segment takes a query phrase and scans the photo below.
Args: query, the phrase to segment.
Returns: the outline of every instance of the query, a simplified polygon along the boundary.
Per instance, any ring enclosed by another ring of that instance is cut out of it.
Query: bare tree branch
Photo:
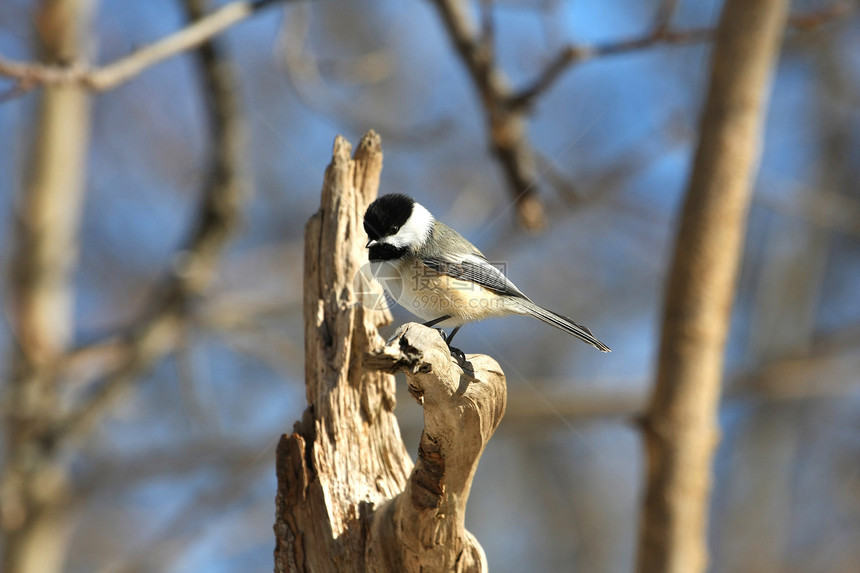
[[[484,5],[484,37],[476,28],[469,15],[466,4],[457,0],[433,0],[456,51],[463,62],[478,93],[486,116],[488,139],[493,153],[503,168],[520,224],[527,229],[533,230],[542,229],[546,225],[544,209],[537,197],[537,183],[539,178],[535,165],[534,152],[527,136],[524,116],[521,110],[513,109],[509,104],[511,93],[503,71],[498,67],[493,57],[490,6]]]
[[[537,98],[552,87],[557,80],[574,65],[599,57],[617,55],[668,44],[679,45],[712,41],[716,30],[710,27],[685,30],[671,30],[670,20],[675,8],[676,0],[662,1],[653,29],[646,34],[628,39],[603,44],[589,45],[571,45],[564,48],[551,60],[534,81],[510,98],[509,104],[513,109],[530,108]],[[849,14],[853,11],[852,3],[839,1],[826,8],[807,14],[792,15],[789,20],[789,25],[800,30],[812,30]]]
[[[651,33],[625,40],[610,43],[593,45],[571,45],[562,49],[530,85],[518,92],[510,98],[509,105],[514,109],[530,108],[537,98],[553,86],[556,81],[572,66],[598,57],[622,54],[647,48],[662,44],[679,44],[696,43],[711,40],[715,31],[710,28],[701,28],[684,31],[663,30],[657,35]]]
[[[6,573],[34,571],[53,573],[62,570],[66,552],[68,487],[66,470],[53,456],[44,439],[60,410],[56,367],[73,333],[73,273],[77,258],[80,217],[84,197],[90,129],[90,95],[75,86],[54,86],[40,94],[35,119],[36,133],[29,159],[29,171],[20,197],[16,223],[15,250],[10,271],[10,321],[16,340],[11,349],[3,406],[5,447],[0,472],[0,532],[5,539],[0,567]],[[92,7],[90,0],[44,0],[38,4],[36,21],[50,26],[50,33],[38,29],[40,59],[51,65],[73,58],[83,60]]]
[[[241,120],[236,77],[217,44],[210,40],[202,45],[197,53],[202,75],[202,93],[207,102],[213,141],[213,154],[202,201],[188,244],[178,255],[176,263],[177,270],[160,286],[143,319],[121,338],[115,350],[121,355],[116,368],[94,384],[81,404],[58,425],[55,431],[55,439],[66,441],[86,431],[102,414],[106,406],[131,385],[138,376],[173,348],[184,325],[189,303],[207,287],[213,277],[220,252],[234,231],[238,221],[242,199],[247,194],[242,173],[244,126]],[[185,0],[190,19],[204,18],[201,0]]]
[[[349,158],[350,147],[339,137],[326,176],[320,212],[310,220],[306,230],[307,248],[305,262],[306,379],[309,407],[291,435],[282,437],[277,454],[278,493],[277,497],[275,571],[426,571],[486,571],[486,560],[480,545],[464,528],[465,506],[478,458],[505,411],[505,381],[497,363],[488,357],[469,355],[467,367],[460,367],[436,331],[413,323],[402,327],[386,347],[367,353],[371,348],[382,346],[376,328],[388,315],[363,308],[352,291],[353,280],[366,256],[357,230],[364,207],[375,196],[381,164],[378,136],[367,134],[353,160]],[[392,377],[376,372],[406,371],[412,393],[425,410],[425,430],[417,461],[408,480],[409,463],[393,413],[394,389]]]
[[[486,53],[489,60],[495,60],[495,20],[493,10],[493,5],[495,0],[480,0],[480,24],[481,28],[480,33],[480,49]]]
[[[528,229],[539,229],[545,226],[545,212],[539,200],[537,184],[540,177],[536,167],[535,153],[527,135],[526,115],[536,100],[554,84],[572,65],[599,57],[632,52],[663,44],[685,44],[709,41],[715,36],[712,27],[678,31],[670,29],[670,21],[677,7],[677,0],[665,0],[660,4],[652,29],[646,34],[621,41],[594,45],[571,45],[560,51],[528,86],[518,91],[511,90],[504,72],[494,59],[494,35],[491,0],[481,0],[480,27],[476,26],[469,16],[467,3],[456,0],[433,0],[455,49],[480,96],[480,102],[485,112],[488,140],[494,155],[504,171],[520,224]],[[812,29],[850,13],[853,8],[849,2],[839,1],[829,7],[809,14],[791,17],[790,25],[803,30]]]
[[[402,327],[389,344],[384,346],[376,328],[391,318],[388,312],[365,308],[353,286],[367,258],[361,227],[362,213],[377,194],[382,158],[379,137],[373,131],[364,136],[353,159],[349,144],[338,136],[325,178],[320,209],[306,227],[304,303],[306,389],[309,406],[291,434],[282,436],[277,451],[276,468],[278,479],[275,528],[275,572],[411,572],[486,571],[486,560],[478,542],[464,528],[465,507],[478,459],[505,411],[505,379],[497,363],[487,356],[468,355],[466,364],[460,366],[437,331],[413,323]],[[393,410],[396,402],[393,371],[406,371],[412,393],[424,408],[424,436],[414,468],[405,450]]]
[[[146,69],[167,59],[199,46],[234,25],[246,19],[262,9],[284,0],[239,0],[226,5],[190,25],[123,58],[99,67],[91,67],[78,60],[69,60],[66,65],[49,65],[9,60],[0,56],[0,75],[18,80],[14,89],[19,94],[41,85],[77,85],[93,91],[103,91],[111,89],[131,79]]]
[[[643,424],[648,470],[639,541],[638,568],[639,573],[699,573],[707,568],[707,522],[713,453],[718,440],[716,421],[723,364],[723,356],[753,179],[759,158],[760,134],[771,78],[788,15],[787,0],[728,0],[724,6],[712,56],[710,88],[701,121],[701,134],[686,195],[668,278],[656,383]]]

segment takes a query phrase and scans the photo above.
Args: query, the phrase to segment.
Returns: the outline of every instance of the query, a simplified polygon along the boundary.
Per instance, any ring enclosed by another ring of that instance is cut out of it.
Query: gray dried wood
[[[468,355],[463,366],[453,359],[439,332],[411,322],[401,328],[389,344],[366,358],[364,366],[392,372],[406,371],[409,392],[424,409],[424,430],[421,437],[417,461],[404,491],[378,510],[374,516],[371,541],[368,547],[368,570],[414,572],[467,572],[487,570],[486,558],[480,544],[464,527],[465,509],[472,481],[481,454],[504,414],[507,393],[504,375],[496,361],[484,355]]]
[[[357,301],[353,280],[367,260],[361,221],[365,208],[376,196],[382,163],[380,137],[371,131],[364,137],[352,159],[350,145],[342,138],[336,138],[332,161],[325,174],[320,210],[307,224],[305,238],[305,347],[308,408],[292,434],[283,436],[277,449],[277,478],[275,571],[486,571],[483,550],[463,526],[465,504],[479,456],[504,411],[505,380],[497,364],[487,357],[470,356],[473,372],[464,372],[450,355],[438,332],[410,324],[385,348],[376,328],[391,320],[387,311],[367,309]],[[391,372],[407,368],[410,387],[423,394],[426,427],[415,467],[405,449],[393,411],[395,404],[395,382]],[[364,355],[371,356],[367,365],[361,363]]]

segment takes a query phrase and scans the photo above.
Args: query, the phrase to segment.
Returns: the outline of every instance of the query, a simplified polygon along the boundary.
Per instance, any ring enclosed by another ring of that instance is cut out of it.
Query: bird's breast
[[[398,304],[425,321],[429,321],[448,314],[453,319],[443,322],[441,326],[452,326],[510,313],[505,308],[506,299],[472,282],[459,279],[439,273],[422,263],[419,259],[409,257],[396,261],[380,261],[371,263],[374,274],[388,293]]]

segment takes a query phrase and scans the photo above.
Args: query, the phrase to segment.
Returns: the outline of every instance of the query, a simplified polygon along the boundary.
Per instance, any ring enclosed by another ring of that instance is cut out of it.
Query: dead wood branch
[[[307,409],[291,435],[282,436],[277,453],[278,487],[275,530],[275,572],[306,571],[322,572],[486,571],[482,549],[462,525],[465,505],[477,461],[504,410],[504,379],[497,364],[485,356],[470,356],[471,370],[463,372],[436,331],[417,325],[406,325],[385,349],[376,328],[391,319],[387,311],[367,309],[358,301],[353,282],[367,260],[362,222],[363,211],[376,196],[382,160],[379,136],[372,132],[364,137],[352,159],[349,144],[339,136],[335,143],[332,161],[326,172],[320,210],[306,226],[305,277],[305,329]],[[394,372],[408,368],[410,385],[425,407],[425,434],[415,468],[406,452],[393,411],[395,402]]]
[[[368,568],[373,571],[412,572],[487,571],[487,564],[483,549],[464,526],[465,509],[473,477],[483,450],[502,418],[506,403],[506,387],[504,373],[492,358],[481,355],[469,355],[463,368],[451,356],[448,348],[437,331],[413,323],[404,326],[385,348],[368,356],[365,361],[366,367],[391,372],[406,372],[409,391],[424,409],[424,425],[417,460],[404,491],[379,509],[374,516],[371,542],[368,548]]]
[[[857,391],[860,384],[855,373],[860,371],[860,332],[850,329],[826,340],[816,340],[808,351],[790,353],[748,371],[737,373],[726,381],[722,399],[727,403],[747,402],[774,404],[809,401],[845,396]],[[545,381],[533,380],[532,384],[538,388],[564,388],[564,390],[544,390],[540,394],[524,389],[509,397],[505,413],[506,428],[510,431],[536,430],[543,432],[547,426],[558,426],[567,421],[578,423],[597,418],[614,418],[638,420],[645,414],[648,398],[645,380],[605,380],[598,384],[579,387],[567,379],[550,379]],[[408,411],[398,416],[403,432],[417,433],[423,425],[423,418],[420,412]]]
[[[643,424],[648,468],[639,542],[638,570],[643,573],[694,573],[706,570],[707,561],[707,521],[713,453],[718,440],[716,420],[723,366],[723,356],[753,180],[758,163],[763,113],[788,11],[788,2],[781,0],[728,0],[723,9],[712,58],[710,88],[701,121],[701,134],[685,198],[668,277],[656,383]]]
[[[308,222],[305,232],[304,302],[306,391],[309,405],[301,422],[296,423],[293,434],[282,436],[277,451],[276,467],[278,478],[275,531],[275,571],[363,571],[364,549],[370,528],[370,511],[402,489],[412,463],[405,450],[393,412],[395,401],[393,376],[363,370],[360,357],[371,348],[383,345],[376,328],[390,320],[388,312],[365,309],[357,300],[352,283],[367,258],[361,221],[366,207],[376,196],[382,164],[381,138],[372,131],[363,138],[352,159],[350,144],[340,136],[335,140],[332,161],[325,173],[320,209]]]
[[[0,75],[17,80],[17,92],[22,93],[40,85],[75,85],[94,91],[103,91],[111,89],[133,78],[146,69],[165,60],[206,43],[210,39],[268,6],[286,0],[242,0],[230,3],[199,19],[192,24],[123,58],[99,67],[91,67],[76,59],[65,60],[64,65],[11,61],[0,56]]]

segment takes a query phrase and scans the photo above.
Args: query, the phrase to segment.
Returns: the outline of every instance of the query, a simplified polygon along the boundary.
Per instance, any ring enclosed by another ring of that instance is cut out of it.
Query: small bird
[[[369,259],[374,276],[386,276],[382,286],[399,304],[426,322],[424,326],[454,327],[445,340],[449,345],[462,324],[487,318],[513,315],[531,316],[574,336],[604,352],[610,352],[610,348],[595,337],[589,329],[565,317],[537,305],[523,293],[473,245],[456,231],[434,218],[428,210],[407,195],[395,193],[381,196],[368,206],[364,216],[363,226],[368,236]]]

